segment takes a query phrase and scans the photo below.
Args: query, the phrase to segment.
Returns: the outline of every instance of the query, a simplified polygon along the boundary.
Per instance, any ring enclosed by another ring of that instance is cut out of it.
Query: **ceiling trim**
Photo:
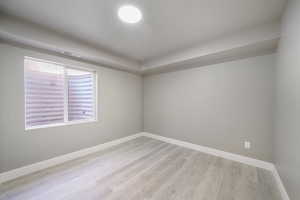
[[[263,49],[269,48],[271,43],[279,40],[280,36],[280,23],[272,23],[266,25],[257,27],[250,29],[241,31],[232,35],[226,36],[213,41],[207,42],[197,46],[197,47],[180,52],[176,53],[166,56],[143,63],[142,69],[144,72],[151,71],[156,71],[153,69],[157,69],[165,67],[175,67],[179,65],[183,65],[192,62],[190,61],[200,60],[201,62],[201,58],[205,58],[206,56],[215,55],[220,53],[224,54],[224,52],[228,51],[232,52],[232,50],[242,48],[244,47],[243,51],[247,50],[245,48],[250,47],[249,51],[253,51],[253,45],[257,46],[257,51],[261,51]],[[276,44],[272,46],[276,49]],[[234,56],[233,54],[229,56]]]
[[[103,50],[94,48],[88,45],[73,40],[66,37],[64,37],[57,33],[48,30],[31,23],[25,22],[21,20],[11,17],[7,16],[1,16],[0,23],[0,39],[7,42],[17,44],[24,46],[48,51],[83,60],[88,60],[92,62],[101,64],[108,67],[112,67],[127,71],[138,72],[140,71],[140,63],[134,60],[131,60],[120,56],[114,55]]]
[[[233,61],[246,58],[260,56],[275,53],[277,49],[278,45],[279,39],[274,39],[263,41],[256,43],[230,49],[226,49],[226,50],[213,53],[182,61],[175,63],[173,63],[159,67],[155,67],[151,68],[143,69],[143,75],[151,75],[156,74],[176,71],[183,70],[216,64],[221,63]]]
[[[275,52],[280,38],[280,23],[276,22],[246,30],[211,41],[200,44],[196,47],[162,57],[149,60],[142,63],[107,52],[101,49],[95,48],[56,33],[27,22],[22,21],[8,16],[1,17],[0,22],[0,41],[27,48],[31,48],[52,53],[77,60],[86,62],[106,67],[127,71],[132,73],[149,75],[150,74],[160,73],[213,64],[235,60],[247,57],[251,57],[265,54]]]

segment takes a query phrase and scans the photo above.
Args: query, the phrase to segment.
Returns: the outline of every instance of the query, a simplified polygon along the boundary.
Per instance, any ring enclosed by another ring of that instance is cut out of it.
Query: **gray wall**
[[[277,84],[276,123],[274,143],[275,157],[275,163],[280,175],[284,182],[284,184],[287,189],[291,199],[295,200],[300,198],[300,149],[300,0],[290,0],[285,15],[283,19],[282,36],[279,49],[277,71]]]
[[[115,139],[137,133],[142,131],[142,79],[140,76],[106,68],[94,66],[54,56],[47,55],[2,44],[0,44],[0,91],[1,91],[0,104],[0,173],[6,171],[26,165],[85,148],[89,147]],[[23,60],[24,56],[28,56],[86,67],[90,67],[96,69],[98,73],[98,111],[99,121],[94,123],[90,123],[24,131],[24,101],[23,78]]]
[[[268,161],[272,161],[272,105],[274,94],[275,58],[276,54],[264,56],[191,69],[182,71],[149,76],[144,78],[144,131],[186,141],[230,152],[236,153]],[[244,150],[244,140],[248,140],[252,142],[252,149],[248,151]]]

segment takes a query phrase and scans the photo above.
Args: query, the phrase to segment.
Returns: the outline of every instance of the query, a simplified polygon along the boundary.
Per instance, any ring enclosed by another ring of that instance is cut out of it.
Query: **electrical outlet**
[[[244,146],[245,149],[250,149],[251,147],[251,143],[249,141],[245,141]]]

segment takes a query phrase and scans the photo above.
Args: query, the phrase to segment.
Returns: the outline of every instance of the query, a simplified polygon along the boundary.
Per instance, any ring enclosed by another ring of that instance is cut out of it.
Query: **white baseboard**
[[[238,162],[256,167],[264,169],[271,171],[277,183],[283,200],[290,200],[285,188],[282,182],[274,164],[269,162],[263,161],[240,155],[227,152],[226,152],[212,148],[194,144],[192,143],[186,142],[179,140],[166,137],[146,132],[144,132],[139,135],[143,136],[148,137],[166,142],[187,148],[202,152],[209,154]]]
[[[99,145],[84,149],[78,151],[63,155],[43,161],[29,165],[19,168],[6,172],[0,174],[0,184],[4,182],[12,180],[17,178],[23,176],[42,170],[71,160],[82,157],[89,154],[108,148],[128,141],[136,138],[141,136],[141,133],[137,133],[139,134],[136,134],[125,137],[118,139],[105,143]]]
[[[285,188],[278,172],[275,166],[274,167],[274,168],[272,172],[273,172],[273,175],[276,181],[278,186],[283,200],[290,200],[289,196]]]
[[[249,165],[269,170],[273,170],[274,168],[274,164],[272,163],[263,161],[240,155],[219,150],[212,148],[199,145],[175,139],[165,137],[145,132],[141,134],[147,137],[151,137],[151,138],[160,140],[165,142],[170,143],[181,146],[191,149],[203,152],[209,154],[219,157],[221,157],[226,159],[235,161]]]
[[[243,156],[236,154],[230,153],[215,149],[178,140],[157,135],[145,132],[142,132],[105,143],[92,147],[84,149],[50,159],[19,168],[6,172],[0,174],[0,184],[4,182],[8,181],[48,168],[74,159],[79,158],[98,151],[123,143],[142,136],[148,137],[159,140],[169,143],[195,150],[216,156],[235,161],[256,167],[261,168],[272,171],[282,196],[282,200],[289,200],[289,197],[282,182],[274,164],[267,162]]]

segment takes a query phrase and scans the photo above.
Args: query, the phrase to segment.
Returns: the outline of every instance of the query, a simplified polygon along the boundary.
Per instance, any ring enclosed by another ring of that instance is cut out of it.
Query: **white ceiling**
[[[192,48],[196,48],[229,35],[234,34],[257,27],[279,22],[286,0],[142,0],[105,0],[83,0],[79,1],[69,0],[52,0],[48,1],[34,0],[0,0],[0,11],[8,15],[14,16],[27,21],[64,35],[73,40],[80,42],[113,55],[121,57],[141,64],[152,63],[163,58],[184,52]],[[119,6],[129,3],[135,5],[141,9],[144,17],[140,23],[134,25],[122,23],[117,16],[117,10]]]

